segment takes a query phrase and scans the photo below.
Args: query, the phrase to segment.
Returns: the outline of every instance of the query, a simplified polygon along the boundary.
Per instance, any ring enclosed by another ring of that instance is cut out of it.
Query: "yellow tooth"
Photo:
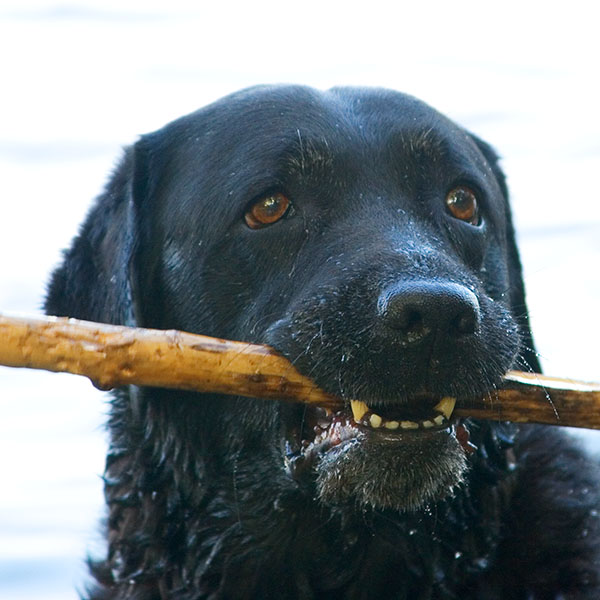
[[[449,420],[451,416],[455,406],[456,398],[450,397],[444,397],[433,409],[441,413]]]
[[[351,400],[351,407],[354,419],[357,423],[361,420],[365,413],[367,413],[369,409],[365,402],[355,400]]]
[[[422,424],[424,428],[431,428],[434,426],[434,422],[429,420],[425,420],[427,421],[423,421]]]
[[[382,418],[378,415],[374,413],[370,415],[370,426],[374,428],[377,428],[381,426],[382,422]]]
[[[411,421],[401,421],[399,426],[403,429],[418,429],[419,427],[418,423]]]
[[[384,425],[387,429],[394,430],[398,428],[399,426],[399,422],[397,421],[391,420],[393,421],[386,421],[384,424]]]
[[[436,424],[440,426],[442,425],[445,420],[445,417],[442,415],[438,415],[433,419]]]

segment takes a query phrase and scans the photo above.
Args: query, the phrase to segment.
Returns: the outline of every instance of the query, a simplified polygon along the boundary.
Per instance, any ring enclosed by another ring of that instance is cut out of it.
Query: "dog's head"
[[[213,481],[235,469],[239,496],[252,489],[271,497],[293,489],[316,496],[324,504],[411,510],[451,494],[466,478],[471,451],[476,458],[491,440],[509,437],[500,425],[468,425],[452,418],[453,399],[492,394],[506,371],[516,365],[538,369],[526,320],[523,288],[504,179],[491,148],[418,100],[391,91],[344,88],[321,92],[299,87],[260,87],[237,93],[142,138],[127,154],[53,278],[46,306],[48,313],[156,328],[173,328],[214,336],[272,345],[322,388],[343,397],[347,407],[340,413],[249,399],[208,397],[188,402],[190,395],[147,389],[120,401],[113,424],[119,448],[134,444],[122,422],[137,426],[135,444],[148,445],[148,468],[187,460],[197,477],[209,470]]]

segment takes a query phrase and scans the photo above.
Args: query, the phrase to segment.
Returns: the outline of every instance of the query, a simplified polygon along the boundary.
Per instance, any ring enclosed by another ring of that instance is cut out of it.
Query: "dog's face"
[[[240,92],[144,137],[130,153],[112,185],[130,197],[130,202],[106,206],[103,217],[92,214],[79,239],[98,238],[91,262],[108,288],[97,301],[86,291],[65,302],[66,266],[56,274],[47,305],[49,312],[120,322],[132,313],[138,326],[177,329],[273,346],[322,388],[345,399],[346,409],[334,415],[320,409],[235,398],[207,398],[169,411],[170,427],[180,447],[222,467],[234,463],[246,487],[268,486],[274,496],[284,489],[301,488],[327,505],[353,505],[410,510],[449,495],[465,480],[469,462],[468,426],[452,418],[453,399],[493,393],[503,374],[525,356],[520,347],[531,344],[524,322],[525,307],[504,182],[490,148],[424,104],[402,94],[380,90],[336,89],[324,93],[296,87],[266,87]],[[91,276],[77,284],[81,289],[92,286]],[[92,218],[105,220],[105,227],[91,225]]]

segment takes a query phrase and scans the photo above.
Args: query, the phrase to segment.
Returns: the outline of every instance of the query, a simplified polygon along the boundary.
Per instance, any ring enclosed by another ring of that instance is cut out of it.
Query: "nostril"
[[[408,312],[406,324],[406,328],[413,329],[413,330],[418,329],[423,329],[423,319],[422,314],[416,310],[412,310]]]
[[[479,326],[479,319],[480,315],[478,305],[476,308],[468,305],[462,313],[458,315],[452,325],[452,329],[456,334],[461,335],[471,334],[476,332]]]
[[[391,315],[389,309],[386,313],[386,317],[389,321],[391,326],[400,329],[408,331],[419,331],[423,329],[423,317],[420,311],[407,306],[405,310],[396,310],[397,307],[392,303],[391,309],[392,313]]]

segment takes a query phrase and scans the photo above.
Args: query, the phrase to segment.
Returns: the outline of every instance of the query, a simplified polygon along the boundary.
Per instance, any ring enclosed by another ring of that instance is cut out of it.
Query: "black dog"
[[[237,93],[144,137],[129,150],[52,279],[46,306],[48,313],[106,322],[181,330],[272,345],[323,388],[347,400],[341,413],[263,401],[137,388],[123,389],[114,396],[110,420],[111,442],[106,469],[108,555],[92,567],[98,583],[91,597],[128,599],[271,598],[524,599],[599,598],[598,469],[557,429],[453,419],[453,399],[490,395],[510,368],[539,370],[530,333],[504,178],[491,148],[416,99],[391,91],[341,88],[322,93],[301,87],[260,87]]]

